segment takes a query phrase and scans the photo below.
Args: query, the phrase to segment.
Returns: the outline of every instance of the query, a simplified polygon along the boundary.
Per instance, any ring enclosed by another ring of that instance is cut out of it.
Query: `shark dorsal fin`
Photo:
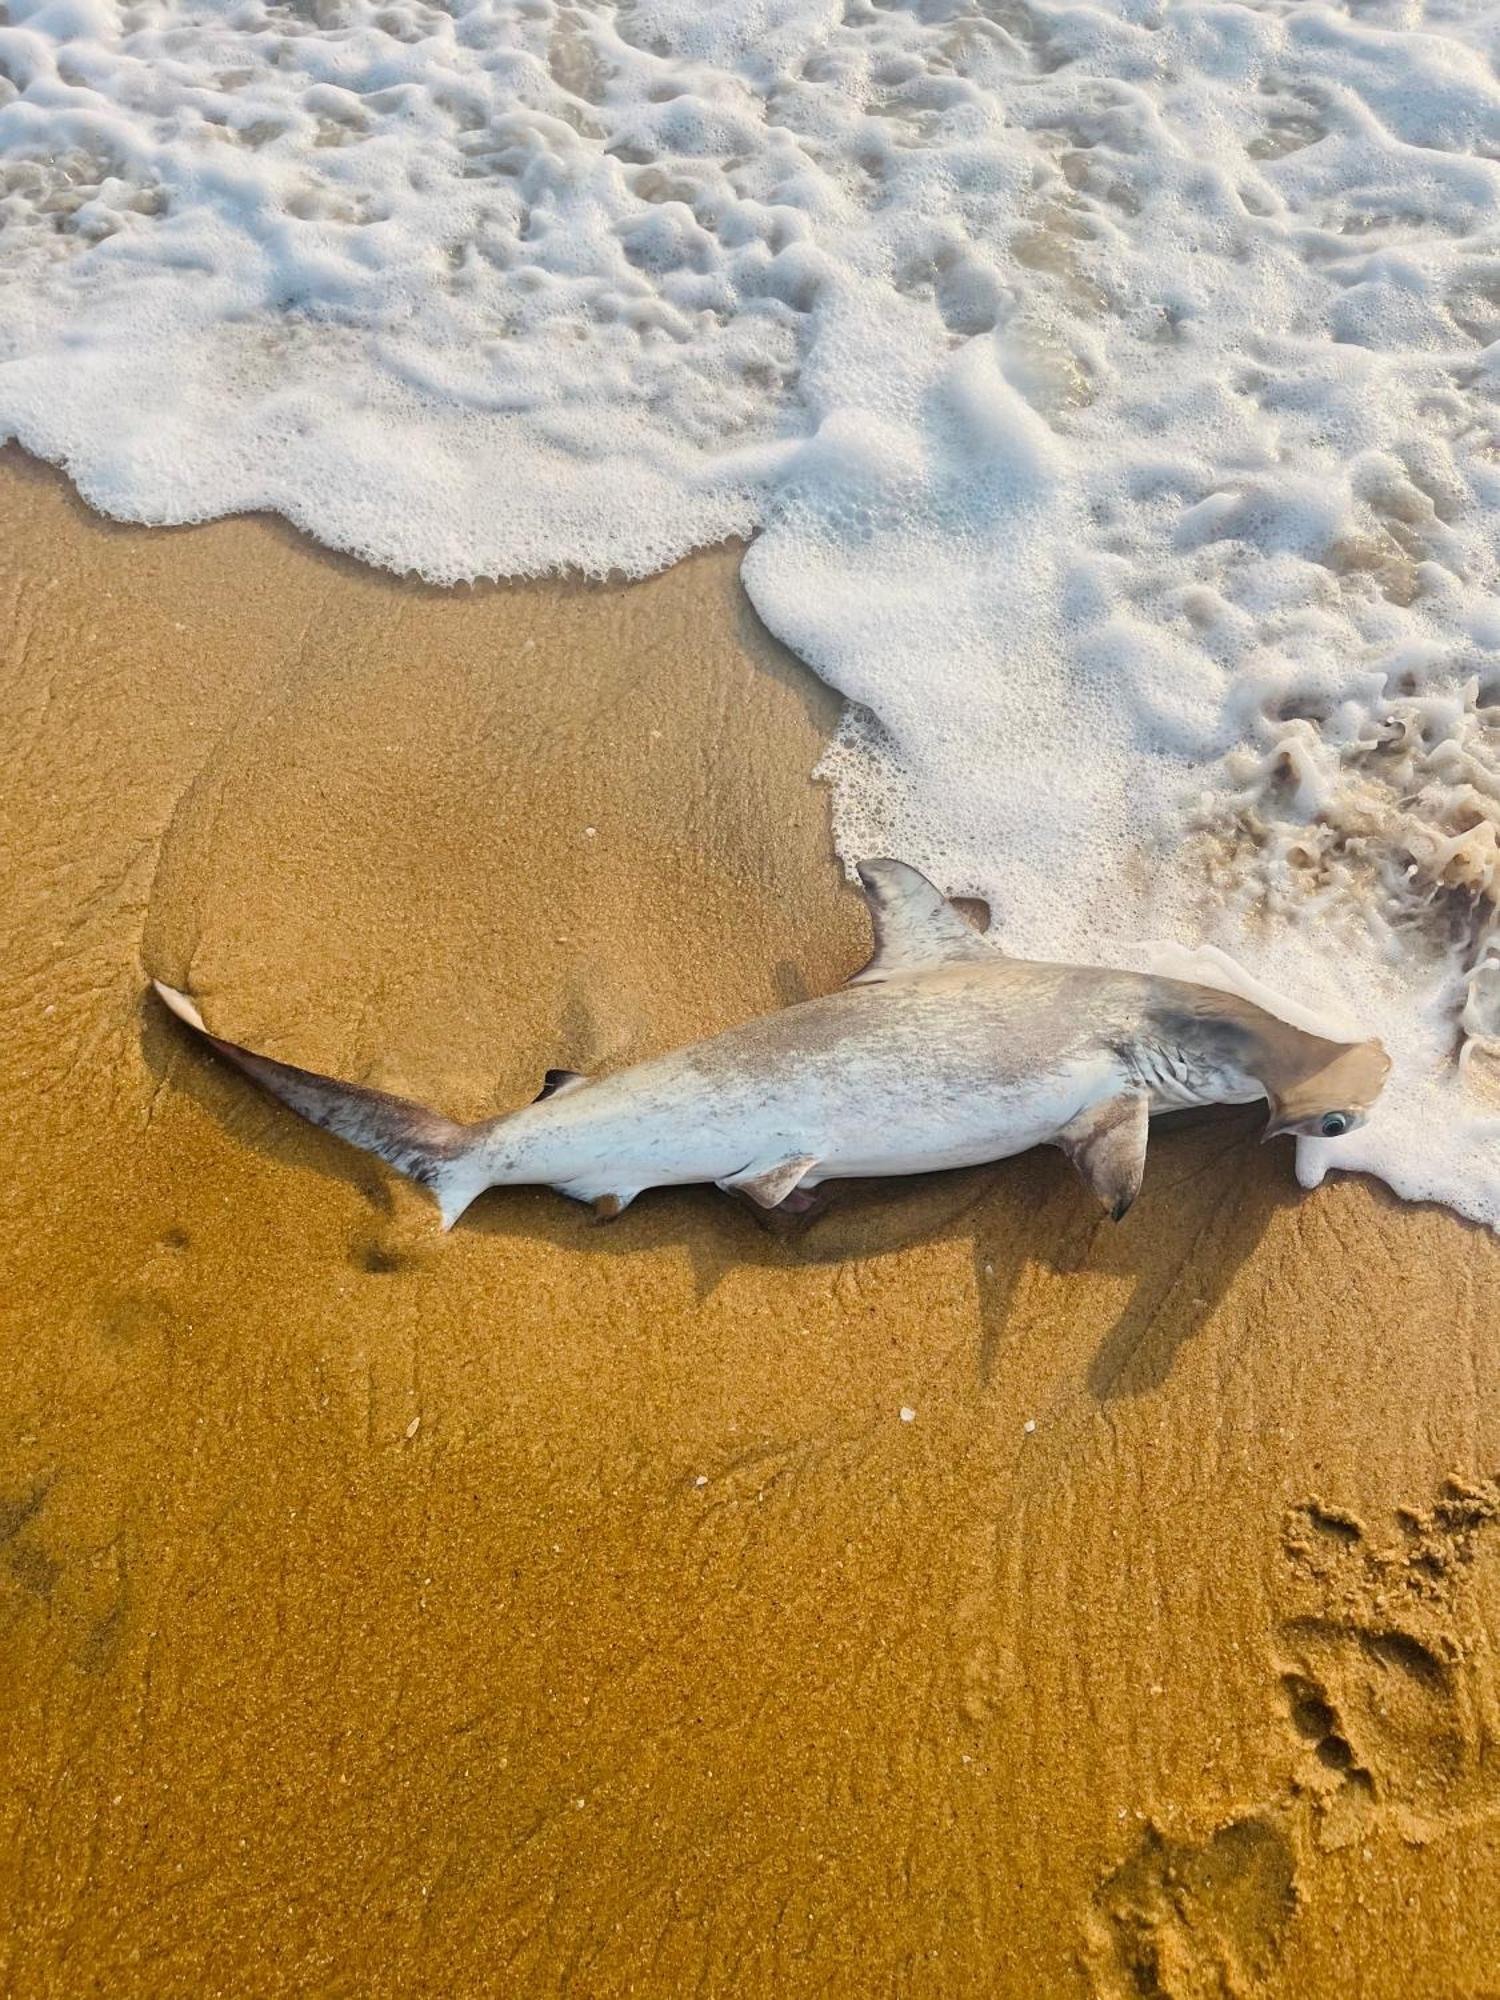
[[[932,970],[945,964],[991,960],[1001,955],[997,947],[980,935],[922,873],[904,862],[885,858],[860,863],[857,869],[871,913],[875,934],[875,951],[869,962],[846,983],[852,985],[879,983],[896,976]]]

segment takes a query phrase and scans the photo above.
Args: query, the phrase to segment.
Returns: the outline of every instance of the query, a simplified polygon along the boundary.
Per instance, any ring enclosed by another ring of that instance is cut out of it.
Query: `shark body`
[[[1297,1029],[1235,994],[1146,974],[1012,959],[976,931],[921,873],[898,861],[878,860],[859,869],[876,930],[875,956],[845,987],[598,1079],[555,1070],[537,1101],[503,1117],[465,1126],[403,1099],[287,1066],[211,1035],[188,997],[155,981],[163,1001],[214,1048],[301,1115],[382,1157],[432,1190],[448,1228],[486,1187],[543,1183],[614,1216],[646,1188],[711,1182],[767,1208],[803,1206],[823,1180],[904,1174],[997,1161],[1044,1143],[1060,1146],[1118,1220],[1140,1189],[1151,1114],[1192,1105],[1270,1099],[1272,1131],[1340,1133],[1361,1122],[1390,1065],[1378,1042],[1339,1043]]]

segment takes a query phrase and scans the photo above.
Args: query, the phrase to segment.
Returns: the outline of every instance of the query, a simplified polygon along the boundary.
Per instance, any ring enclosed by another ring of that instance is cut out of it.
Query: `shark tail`
[[[306,1120],[383,1159],[431,1192],[440,1208],[443,1230],[450,1229],[490,1180],[478,1158],[483,1139],[492,1131],[496,1120],[466,1126],[400,1097],[286,1065],[210,1034],[189,997],[155,979],[154,989],[168,1009],[222,1056]]]

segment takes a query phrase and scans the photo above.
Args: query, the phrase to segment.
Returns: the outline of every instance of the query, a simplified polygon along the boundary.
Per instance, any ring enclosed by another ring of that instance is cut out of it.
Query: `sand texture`
[[[259,519],[165,533],[105,524],[15,453],[0,460],[0,599],[5,609],[0,1334],[0,1992],[40,1996],[549,1995],[1293,1996],[1468,2000],[1500,1988],[1500,1246],[1482,1233],[1346,1180],[1305,1197],[1250,1111],[1160,1132],[1136,1211],[1112,1227],[1058,1155],[847,1196],[801,1237],[774,1237],[713,1191],[646,1197],[611,1229],[544,1191],[487,1195],[446,1239],[421,1193],[261,1098],[143,998],[147,971],[192,988],[213,1028],[282,1056],[476,1116],[528,1099],[548,1065],[602,1069],[838,982],[867,952],[864,912],[833,859],[813,767],[835,703],[754,625],[724,550],[640,586],[433,590],[358,569]]]

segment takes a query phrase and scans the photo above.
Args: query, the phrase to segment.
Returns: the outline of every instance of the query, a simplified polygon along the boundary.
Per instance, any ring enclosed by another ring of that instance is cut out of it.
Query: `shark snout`
[[[1391,1070],[1390,1057],[1379,1040],[1340,1045],[1332,1059],[1266,1087],[1271,1113],[1262,1135],[1263,1141],[1284,1135],[1337,1139],[1363,1125]]]

